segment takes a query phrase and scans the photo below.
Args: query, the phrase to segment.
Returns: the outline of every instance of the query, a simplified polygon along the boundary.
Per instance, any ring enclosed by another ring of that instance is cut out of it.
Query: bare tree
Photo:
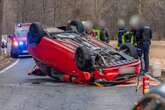
[[[142,13],[142,9],[141,11],[142,7],[142,0],[138,0],[138,14],[141,15]]]
[[[5,3],[4,9],[5,11],[3,19],[3,29],[5,33],[10,33],[14,30],[12,28],[17,21],[24,22],[33,22],[37,21],[42,23],[48,26],[56,26],[63,25],[69,20],[75,19],[84,20],[93,20],[95,21],[99,19],[103,19],[106,20],[108,26],[110,31],[112,34],[112,36],[114,36],[117,30],[117,21],[120,17],[121,18],[125,20],[127,25],[128,25],[129,19],[132,15],[137,14],[139,14],[145,18],[145,19],[153,28],[155,39],[160,39],[164,37],[165,35],[165,19],[164,21],[165,13],[165,0],[3,0]]]
[[[0,55],[1,53],[1,45],[2,33],[2,25],[3,13],[3,0],[0,0]]]

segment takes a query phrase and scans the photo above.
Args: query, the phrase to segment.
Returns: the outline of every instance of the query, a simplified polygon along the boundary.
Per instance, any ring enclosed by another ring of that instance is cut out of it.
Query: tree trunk
[[[142,0],[138,0],[138,14],[141,15],[142,15]]]
[[[0,0],[0,55],[1,53],[1,45],[2,33],[2,23],[3,19],[2,21],[3,17],[3,5],[4,1],[2,0]]]

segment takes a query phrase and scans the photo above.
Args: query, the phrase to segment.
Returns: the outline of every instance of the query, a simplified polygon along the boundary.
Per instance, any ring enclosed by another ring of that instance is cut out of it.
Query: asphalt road
[[[30,58],[26,58],[24,59],[20,59],[19,63],[18,63],[13,67],[6,71],[1,74],[0,75],[0,110],[131,110],[131,109],[137,100],[141,97],[141,93],[139,92],[135,93],[135,87],[115,87],[117,86],[110,87],[98,88],[93,86],[85,85],[79,85],[67,83],[60,83],[48,78],[43,77],[29,76],[26,74],[30,71],[34,64],[33,60]]]

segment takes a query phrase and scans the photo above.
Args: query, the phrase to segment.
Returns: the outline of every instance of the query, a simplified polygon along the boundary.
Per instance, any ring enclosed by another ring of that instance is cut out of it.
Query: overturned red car
[[[29,30],[28,37],[28,48],[29,52],[32,56],[40,70],[45,74],[53,78],[63,81],[68,81],[76,83],[93,83],[97,82],[102,83],[118,83],[125,82],[135,77],[137,77],[140,73],[140,60],[133,57],[106,44],[100,41],[98,41],[88,35],[80,33],[77,31],[69,29],[65,26],[57,28],[50,28],[46,30],[38,23],[32,23]],[[130,45],[126,45],[128,51],[132,51],[132,47],[130,50]]]

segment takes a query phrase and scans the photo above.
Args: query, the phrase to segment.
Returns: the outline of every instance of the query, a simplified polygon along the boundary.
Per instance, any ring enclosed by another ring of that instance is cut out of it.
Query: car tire
[[[120,47],[120,50],[132,57],[134,57],[136,60],[138,57],[138,53],[136,47],[135,48],[132,44],[128,43],[126,43]]]
[[[47,35],[42,26],[40,23],[32,23],[30,26],[28,36],[28,43],[32,44],[33,43],[38,44],[40,42],[41,38]]]
[[[75,54],[76,66],[77,64],[78,69],[82,70],[80,71],[85,71],[89,72],[94,71],[94,66],[91,54],[90,55],[90,51],[87,47],[83,46],[81,46],[77,48]]]
[[[10,54],[11,57],[14,58],[18,58],[18,54],[14,53],[11,51]]]
[[[70,22],[70,26],[75,26],[78,32],[80,33],[84,33],[85,30],[83,25],[81,21],[78,21],[74,20]]]

